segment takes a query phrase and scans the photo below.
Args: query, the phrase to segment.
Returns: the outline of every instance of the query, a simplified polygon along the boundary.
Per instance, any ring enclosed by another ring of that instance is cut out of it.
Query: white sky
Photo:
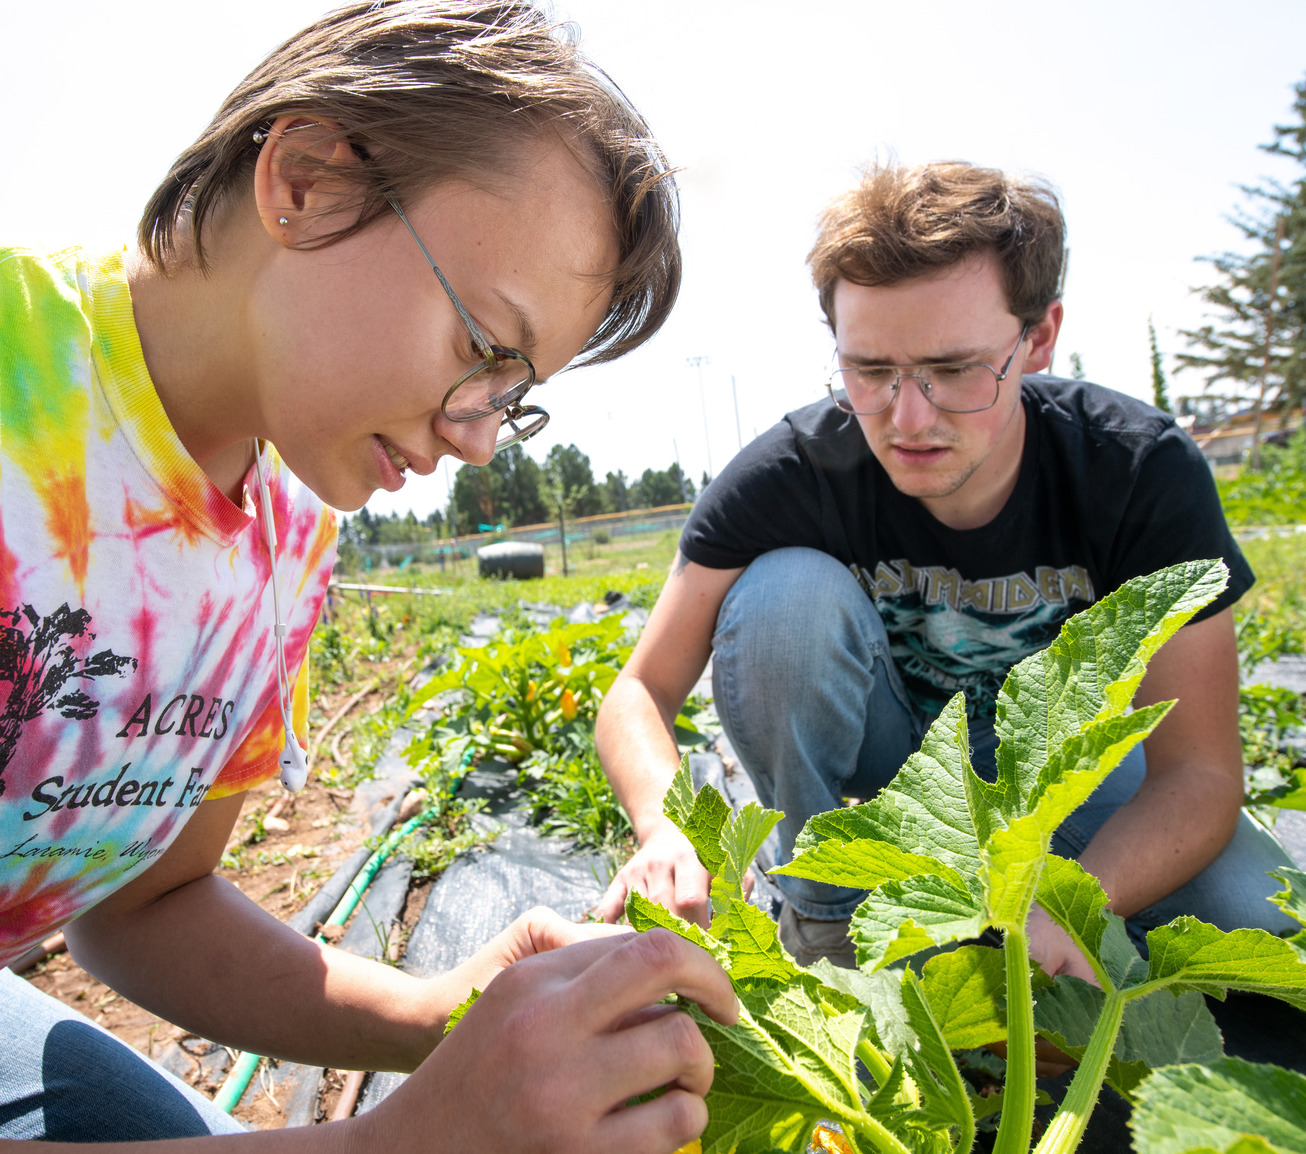
[[[909,162],[954,158],[1043,174],[1063,193],[1071,253],[1065,297],[1067,316],[1054,369],[1069,375],[1069,353],[1080,352],[1089,378],[1138,396],[1151,397],[1146,319],[1153,314],[1163,351],[1183,347],[1174,330],[1199,323],[1202,309],[1189,290],[1210,275],[1194,258],[1239,243],[1224,217],[1240,200],[1237,185],[1291,170],[1256,149],[1288,115],[1293,85],[1306,74],[1306,5],[1297,0],[1250,0],[1235,11],[1223,0],[1098,0],[1094,3],[828,0],[803,5],[763,0],[555,0],[554,12],[578,23],[588,53],[611,74],[646,117],[681,174],[685,281],[677,311],[653,343],[613,366],[559,375],[540,394],[554,420],[526,449],[541,461],[553,443],[575,443],[590,457],[596,479],[621,468],[629,478],[679,459],[691,478],[718,472],[740,446],[792,408],[818,398],[831,347],[804,264],[818,210],[876,154]],[[0,0],[0,100],[7,138],[0,154],[0,219],[4,240],[126,240],[153,186],[235,83],[274,44],[320,14],[331,0],[225,0],[219,5],[178,4],[175,0],[68,0],[55,6]],[[427,512],[446,503],[450,466],[369,503],[373,512]],[[1171,395],[1200,391],[1199,377],[1171,376]]]

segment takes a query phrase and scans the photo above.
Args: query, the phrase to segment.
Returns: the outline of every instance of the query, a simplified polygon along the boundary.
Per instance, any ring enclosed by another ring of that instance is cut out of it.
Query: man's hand
[[[1036,904],[1031,907],[1026,926],[1030,955],[1050,977],[1065,973],[1080,978],[1094,985],[1099,985],[1096,975],[1087,959],[1069,936],[1050,917],[1041,907]]]
[[[709,903],[710,875],[702,866],[689,842],[669,818],[663,818],[648,837],[634,857],[618,872],[594,911],[606,922],[615,922],[623,915],[627,895],[634,890],[663,905],[678,916],[706,927],[712,918]]]
[[[689,1016],[662,1002],[673,991],[693,1000],[711,1017],[726,1024],[737,1020],[737,1004],[728,978],[705,951],[663,930],[643,934],[615,933],[529,956],[503,970],[426,1062],[376,1110],[343,1124],[356,1131],[361,1149],[385,1149],[398,1154],[437,1149],[580,1152],[621,1150],[623,1154],[669,1154],[701,1133],[708,1119],[703,1099],[713,1080],[713,1058],[698,1028]],[[653,1100],[629,1106],[631,1099],[662,1087],[666,1091]]]

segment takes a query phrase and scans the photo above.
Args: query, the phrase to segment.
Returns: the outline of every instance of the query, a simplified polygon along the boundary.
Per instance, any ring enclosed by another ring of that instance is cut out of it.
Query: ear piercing
[[[252,138],[255,143],[260,145],[266,141],[268,137],[267,133],[261,130],[257,130],[252,134]],[[284,216],[278,217],[278,225],[283,226],[289,225],[288,218]]]

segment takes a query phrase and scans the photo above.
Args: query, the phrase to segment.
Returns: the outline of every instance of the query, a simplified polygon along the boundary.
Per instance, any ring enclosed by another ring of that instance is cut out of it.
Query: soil
[[[283,921],[301,909],[344,860],[363,844],[369,833],[350,790],[326,787],[313,773],[301,793],[289,795],[276,779],[250,791],[227,850],[238,865],[217,870],[263,908]],[[163,1020],[123,998],[84,971],[65,953],[54,954],[23,973],[33,985],[93,1020],[153,1059],[167,1058],[167,1067],[210,1097],[218,1090],[229,1063],[222,1048]],[[345,738],[332,731],[318,747],[314,764],[348,756],[347,722],[383,705],[381,690],[359,697],[337,725]],[[285,1113],[264,1085],[263,1093],[248,1097],[234,1115],[251,1129],[275,1129],[285,1125]],[[353,685],[318,692],[314,705],[317,732],[351,700]],[[392,940],[395,961],[424,905],[429,884],[417,884],[410,893],[402,930]],[[344,1075],[330,1072],[321,1101],[320,1117],[330,1118]]]

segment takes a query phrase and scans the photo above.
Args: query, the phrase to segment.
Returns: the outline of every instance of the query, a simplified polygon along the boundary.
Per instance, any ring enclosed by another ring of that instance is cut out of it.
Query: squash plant
[[[473,744],[483,753],[516,762],[535,751],[547,748],[559,728],[578,720],[591,726],[602,698],[630,652],[620,614],[590,623],[555,622],[547,631],[507,631],[483,646],[459,647],[451,664],[413,693],[410,714],[441,694],[459,694],[464,704],[453,712],[464,719]],[[444,722],[435,723],[432,740],[440,736]]]
[[[997,702],[997,779],[987,784],[970,769],[964,701],[954,697],[890,786],[868,803],[812,817],[798,840],[793,861],[774,871],[868,890],[851,923],[860,969],[842,971],[825,962],[800,970],[780,946],[772,919],[744,901],[741,879],[780,815],[751,804],[736,814],[710,785],[695,794],[685,760],[664,804],[713,876],[710,929],[688,924],[635,892],[627,902],[628,919],[639,930],[663,925],[710,950],[731,976],[740,1002],[739,1022],[726,1028],[687,1005],[717,1056],[703,1154],[803,1150],[820,1122],[837,1122],[851,1151],[923,1154],[970,1150],[979,1117],[1001,1110],[994,1147],[997,1154],[1025,1154],[1033,1138],[1036,1034],[1048,1038],[1080,1063],[1062,1105],[1037,1145],[1038,1154],[1063,1154],[1077,1147],[1104,1080],[1131,1100],[1137,1149],[1174,1154],[1200,1149],[1306,1151],[1306,1077],[1223,1057],[1221,1037],[1201,995],[1253,990],[1306,1009],[1306,931],[1287,941],[1256,929],[1225,933],[1188,916],[1149,932],[1147,960],[1136,950],[1097,881],[1076,863],[1048,853],[1054,829],[1163,718],[1171,703],[1129,708],[1151,655],[1225,585],[1225,567],[1219,561],[1186,563],[1131,582],[1067,622],[1055,643],[1012,668]],[[1030,963],[1024,923],[1034,900],[1068,933],[1091,962],[1098,987],[1065,975],[1050,981]],[[1008,1058],[1003,1092],[981,1099],[963,1078],[952,1051],[1005,1041]],[[1285,869],[1279,903],[1299,920],[1306,916],[1306,875]],[[1002,932],[1001,949],[975,942],[989,928]]]

